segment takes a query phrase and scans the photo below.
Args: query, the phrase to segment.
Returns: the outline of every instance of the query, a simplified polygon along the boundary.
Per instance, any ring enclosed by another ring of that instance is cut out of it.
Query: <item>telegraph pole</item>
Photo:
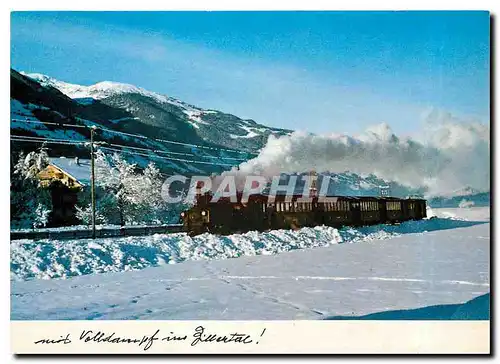
[[[91,155],[91,193],[92,215],[92,237],[94,240],[96,236],[95,219],[96,212],[95,193],[95,181],[94,158],[94,135],[96,127],[92,126],[90,129],[90,135],[91,141],[90,145]]]

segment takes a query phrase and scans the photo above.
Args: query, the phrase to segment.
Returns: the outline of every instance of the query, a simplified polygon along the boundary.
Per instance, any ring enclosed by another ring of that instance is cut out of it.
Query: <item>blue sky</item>
[[[371,125],[386,121],[398,135],[411,135],[421,128],[423,115],[431,109],[445,110],[465,119],[489,124],[489,14],[484,12],[141,12],[16,12],[11,15],[11,67],[20,71],[43,73],[64,81],[87,85],[106,80],[129,83],[172,96],[202,107],[218,109],[268,125],[321,133],[358,133]]]

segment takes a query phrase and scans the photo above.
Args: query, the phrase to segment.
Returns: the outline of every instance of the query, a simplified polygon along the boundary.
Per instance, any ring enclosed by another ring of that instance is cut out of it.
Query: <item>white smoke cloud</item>
[[[233,170],[228,174],[273,176],[282,173],[300,173],[309,171],[342,173],[348,171],[364,176],[372,174],[387,181],[393,181],[412,188],[425,188],[428,196],[448,194],[453,191],[468,187],[483,191],[490,190],[490,130],[488,125],[472,122],[464,122],[447,113],[432,109],[425,117],[425,129],[421,136],[401,138],[395,135],[387,124],[381,124],[367,129],[362,135],[354,136],[332,134],[328,135],[316,135],[300,132],[296,132],[289,136],[278,137],[270,136],[267,143],[257,157],[241,164],[238,171]]]

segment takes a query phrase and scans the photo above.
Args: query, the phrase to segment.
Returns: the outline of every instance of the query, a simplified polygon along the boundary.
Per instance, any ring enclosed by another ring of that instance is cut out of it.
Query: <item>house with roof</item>
[[[70,158],[64,157],[60,157],[56,158],[49,158],[49,164],[45,169],[40,172],[38,176],[43,187],[47,187],[56,181],[57,181],[70,189],[82,189],[86,186],[90,186],[90,176],[91,172],[90,161],[89,159]]]
[[[49,219],[49,226],[60,226],[71,225],[80,223],[76,216],[76,205],[78,201],[78,193],[90,185],[91,168],[89,159],[85,159],[62,157],[56,158],[49,158],[49,165],[43,170],[38,175],[42,187],[50,189],[52,198],[52,210]]]

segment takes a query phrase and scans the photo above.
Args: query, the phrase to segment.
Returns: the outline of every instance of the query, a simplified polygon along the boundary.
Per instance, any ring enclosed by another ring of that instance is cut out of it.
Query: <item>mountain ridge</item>
[[[168,96],[160,94],[132,85],[107,81],[88,86],[70,84],[42,74],[23,74],[11,69],[11,120],[17,117],[32,118],[43,122],[54,121],[86,125],[97,123],[107,129],[119,132],[143,135],[146,139],[128,137],[118,134],[101,133],[103,140],[138,148],[162,149],[166,153],[189,153],[194,156],[182,158],[229,163],[227,158],[235,154],[220,152],[215,153],[172,145],[165,146],[147,139],[163,138],[185,143],[211,146],[215,149],[229,148],[239,152],[258,152],[266,143],[269,135],[288,135],[293,131],[264,126],[250,119],[244,119],[212,109],[203,109]],[[336,193],[355,195],[378,195],[379,184],[390,184],[393,195],[402,196],[423,192],[407,188],[396,183],[382,181],[375,176],[362,177],[350,172],[330,174],[336,177]],[[206,164],[192,164],[174,160],[162,163],[158,160],[154,160],[163,171],[188,174],[203,174],[219,173],[229,168]],[[58,137],[62,136],[79,139],[88,139],[88,130],[76,130],[74,135],[64,130],[41,130],[11,121],[11,126],[18,134],[20,130],[30,136]],[[143,168],[152,159],[134,155],[133,161]],[[481,192],[465,189],[460,196],[474,195]],[[66,146],[60,146],[61,155],[68,154]],[[244,158],[251,158],[251,154],[240,154]],[[240,163],[232,161],[233,166]],[[448,199],[447,195],[439,199]],[[89,152],[84,150],[83,156]]]

